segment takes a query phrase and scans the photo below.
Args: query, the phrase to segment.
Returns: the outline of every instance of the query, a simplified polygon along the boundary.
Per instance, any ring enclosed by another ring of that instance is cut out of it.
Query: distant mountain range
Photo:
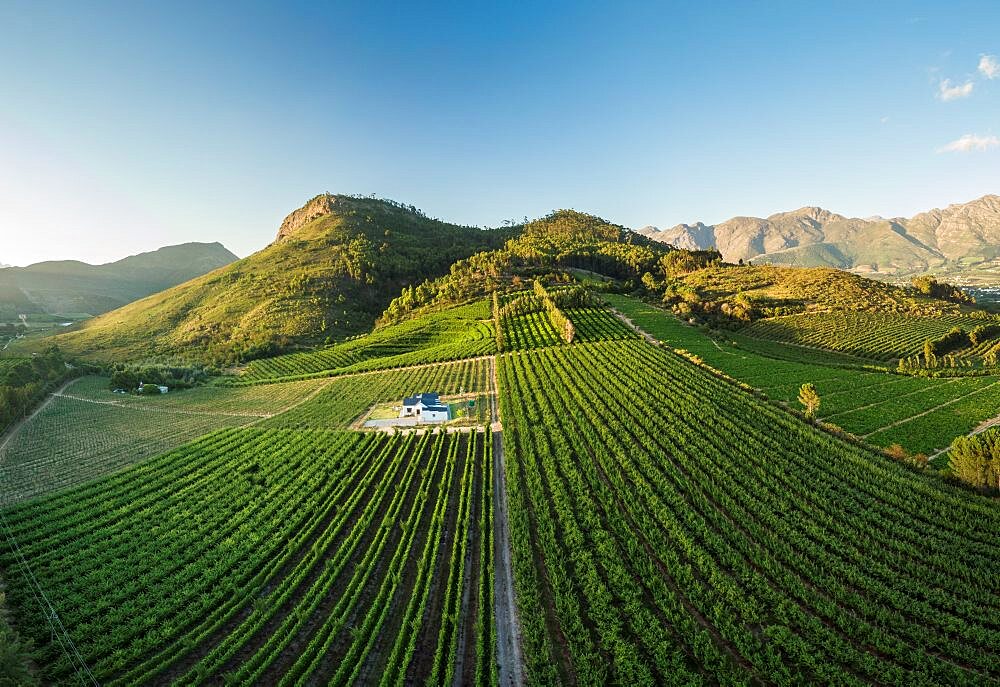
[[[77,261],[47,261],[24,267],[6,267],[0,271],[0,317],[10,318],[20,314],[100,314],[189,280],[237,260],[237,256],[217,243],[189,243],[162,248],[101,265],[93,265]]]
[[[636,231],[641,235],[685,249],[718,248],[726,261],[746,260],[793,266],[828,266],[874,276],[901,276],[928,272],[974,274],[979,273],[1000,274],[1000,196],[988,195],[976,200],[918,214],[911,218],[850,218],[816,207],[807,207],[762,218],[736,217],[716,225],[682,224],[663,231],[651,225]]]

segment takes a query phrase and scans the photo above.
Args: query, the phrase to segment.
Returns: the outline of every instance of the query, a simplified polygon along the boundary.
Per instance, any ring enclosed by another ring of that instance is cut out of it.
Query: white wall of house
[[[421,418],[423,422],[440,422],[449,420],[447,411],[436,411],[424,409],[421,414]]]

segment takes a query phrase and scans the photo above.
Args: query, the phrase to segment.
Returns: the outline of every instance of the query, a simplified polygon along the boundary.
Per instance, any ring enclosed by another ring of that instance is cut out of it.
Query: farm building
[[[150,386],[155,386],[160,394],[165,394],[169,392],[169,387],[162,385],[150,385],[140,382],[138,389],[140,393],[144,392],[145,387]]]
[[[419,422],[444,422],[450,419],[449,406],[445,403],[441,403],[439,393],[422,393],[411,396],[405,397],[398,417],[403,418],[416,417]]]

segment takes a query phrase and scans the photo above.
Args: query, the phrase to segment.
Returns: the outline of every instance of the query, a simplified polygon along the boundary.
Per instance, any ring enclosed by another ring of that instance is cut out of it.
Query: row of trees
[[[16,421],[25,416],[45,395],[51,387],[76,373],[78,369],[68,364],[59,348],[52,346],[44,352],[5,367],[4,372],[0,372],[0,434]]]
[[[118,364],[110,370],[109,389],[123,389],[127,391],[136,391],[142,383],[150,386],[154,390],[158,384],[177,389],[189,388],[205,383],[215,370],[198,366],[180,366],[129,364]]]
[[[552,297],[539,280],[535,280],[534,285],[534,292],[541,302],[549,318],[550,322],[566,343],[572,343],[575,336],[575,327],[568,317],[563,313]]]

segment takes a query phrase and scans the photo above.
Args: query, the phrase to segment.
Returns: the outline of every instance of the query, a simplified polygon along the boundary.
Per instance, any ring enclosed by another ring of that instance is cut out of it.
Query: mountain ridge
[[[52,340],[67,350],[99,357],[195,358],[224,365],[297,346],[321,343],[367,331],[401,289],[446,274],[453,264],[476,253],[501,246],[509,232],[462,226],[429,218],[414,207],[382,199],[324,193],[314,197],[284,219],[273,242],[245,258],[85,322]]]
[[[237,260],[237,256],[218,242],[189,242],[164,247],[96,265],[76,260],[49,260],[22,267],[7,267],[0,271],[0,313],[9,317],[15,312],[54,314],[81,313],[97,315],[196,277]]]
[[[1000,273],[1000,195],[989,194],[971,201],[932,209],[909,218],[850,218],[813,205],[765,217],[737,216],[713,226],[702,222],[678,224],[664,231],[650,225],[635,231],[640,235],[684,249],[718,248],[726,261],[749,260],[804,267],[828,266],[863,274],[899,276],[931,272],[975,269]]]

